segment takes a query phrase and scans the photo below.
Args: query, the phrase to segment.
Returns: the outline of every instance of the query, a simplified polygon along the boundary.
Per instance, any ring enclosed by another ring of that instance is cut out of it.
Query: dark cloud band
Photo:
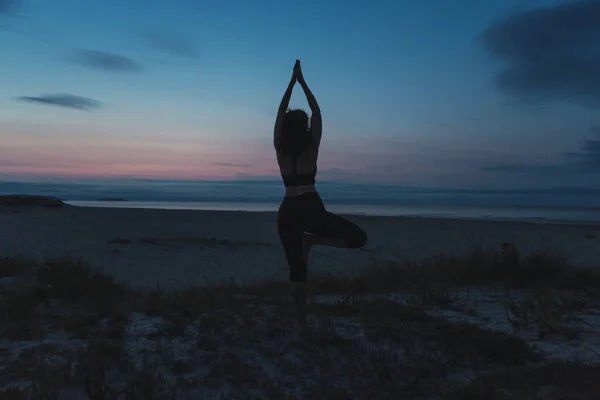
[[[481,37],[484,47],[496,59],[504,63],[495,78],[495,83],[500,90],[529,100],[542,101],[566,101],[589,107],[600,108],[600,0],[582,0],[536,9],[511,16],[495,23],[488,27]]]
[[[21,5],[21,1],[19,0],[0,0],[0,15],[9,15],[14,13]]]
[[[198,55],[197,45],[194,39],[189,35],[179,33],[156,31],[147,31],[142,33],[142,37],[147,44],[154,49],[174,56],[183,57],[194,57]]]
[[[141,65],[131,58],[112,53],[88,50],[78,50],[76,56],[75,61],[84,66],[107,71],[122,72],[134,72],[141,71]]]
[[[484,165],[481,169],[488,172],[493,172],[507,174],[531,174],[542,177],[553,177],[561,175],[575,175],[585,173],[600,174],[600,127],[594,127],[590,129],[591,137],[583,140],[578,151],[559,154],[563,158],[561,162],[550,164],[533,165],[517,164],[490,164]]]
[[[249,167],[253,165],[249,163],[240,163],[222,162],[216,162],[215,165],[229,167]]]
[[[18,97],[17,100],[25,102],[34,103],[57,106],[79,110],[84,110],[88,111],[102,107],[102,102],[88,98],[74,95],[64,94],[58,94],[60,95],[30,96],[26,96]]]

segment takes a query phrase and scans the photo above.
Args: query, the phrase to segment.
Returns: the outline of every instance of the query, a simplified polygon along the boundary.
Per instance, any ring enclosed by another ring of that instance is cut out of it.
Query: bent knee
[[[366,233],[362,229],[358,231],[349,239],[349,247],[352,248],[360,248],[364,247],[367,241],[368,237]]]

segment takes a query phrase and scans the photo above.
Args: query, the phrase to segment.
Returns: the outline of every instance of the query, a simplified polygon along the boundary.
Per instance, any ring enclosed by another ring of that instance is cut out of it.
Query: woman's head
[[[300,109],[294,109],[287,112],[284,117],[281,147],[281,152],[287,155],[298,156],[303,153],[312,140],[309,130],[309,118],[306,112]]]
[[[284,131],[286,130],[290,132],[299,132],[297,133],[307,132],[308,130],[309,119],[307,114],[304,110],[300,109],[294,109],[287,111],[284,117]]]

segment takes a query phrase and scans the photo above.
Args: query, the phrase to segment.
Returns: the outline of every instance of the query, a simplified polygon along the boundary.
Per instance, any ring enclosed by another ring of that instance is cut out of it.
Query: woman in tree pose
[[[362,248],[367,240],[367,234],[359,227],[348,220],[327,211],[315,187],[318,154],[322,133],[322,121],[320,109],[314,96],[304,81],[299,59],[295,64],[290,82],[280,104],[274,128],[274,142],[279,166],[285,189],[285,195],[279,209],[278,218],[278,231],[290,269],[290,293],[297,315],[302,323],[306,321],[307,275],[307,263],[311,246],[320,245],[342,248]],[[288,110],[293,87],[297,81],[302,87],[312,113],[310,120],[306,112],[300,109]]]

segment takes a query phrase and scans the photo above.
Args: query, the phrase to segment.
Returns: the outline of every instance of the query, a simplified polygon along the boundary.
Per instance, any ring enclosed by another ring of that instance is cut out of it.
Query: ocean
[[[330,211],[343,214],[393,216],[513,220],[562,222],[600,223],[600,190],[568,188],[513,190],[457,189],[438,189],[362,184],[329,183],[325,182],[317,185],[322,198]],[[276,211],[283,196],[283,189],[279,180],[245,181],[170,181],[134,179],[130,180],[77,183],[69,182],[0,182],[0,194],[31,194],[57,197],[72,205],[94,207],[110,207],[246,211],[253,212]]]

